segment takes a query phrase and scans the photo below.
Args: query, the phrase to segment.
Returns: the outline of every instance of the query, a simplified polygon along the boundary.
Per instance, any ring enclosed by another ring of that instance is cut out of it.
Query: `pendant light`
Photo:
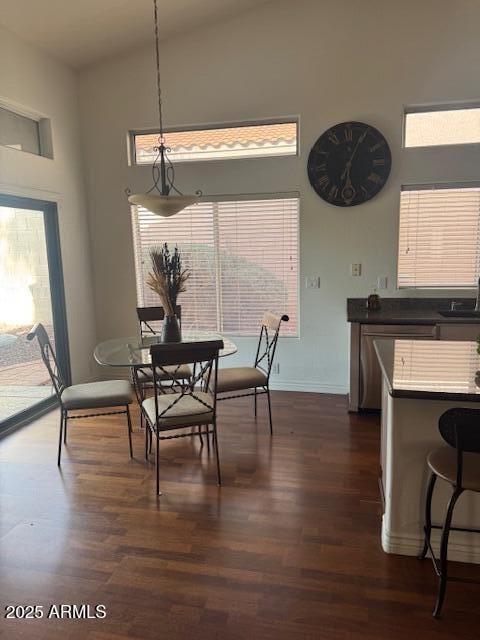
[[[159,125],[159,131],[158,146],[153,148],[157,154],[152,167],[153,186],[144,194],[131,194],[130,189],[126,190],[128,200],[131,204],[141,206],[155,214],[164,217],[172,216],[187,207],[197,202],[201,192],[197,190],[196,195],[183,195],[175,186],[175,172],[174,167],[167,154],[171,151],[165,144],[162,110],[162,97],[160,79],[159,40],[157,0],[153,0],[154,8],[156,65]]]

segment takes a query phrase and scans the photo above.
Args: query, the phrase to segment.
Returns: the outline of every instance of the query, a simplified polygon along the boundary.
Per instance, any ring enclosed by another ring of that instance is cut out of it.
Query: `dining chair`
[[[76,419],[119,414],[126,414],[127,421],[130,457],[133,457],[132,440],[132,427],[129,406],[132,402],[131,384],[125,380],[112,380],[67,386],[62,375],[56,356],[48,335],[43,325],[38,322],[26,336],[29,341],[37,338],[40,347],[41,357],[48,371],[60,408],[61,413],[57,465],[61,464],[62,443],[67,444],[67,423],[69,419]],[[69,411],[79,411],[77,410],[96,411],[92,413],[70,415]],[[111,408],[122,407],[122,410],[96,412],[97,409]]]
[[[218,401],[247,396],[254,396],[254,415],[257,416],[257,395],[267,394],[270,432],[273,436],[271,404],[269,382],[281,325],[282,322],[288,322],[290,318],[286,315],[278,316],[270,312],[264,312],[255,359],[254,367],[239,367],[223,368],[219,370],[217,378],[217,393],[222,394],[236,392],[243,392],[235,395],[223,395],[218,397]]]
[[[162,329],[155,323],[161,322],[165,316],[165,312],[163,306],[155,306],[151,307],[137,307],[137,316],[139,324],[140,336],[142,339],[158,335]],[[153,373],[151,367],[142,367],[138,368],[132,368],[132,377],[139,404],[142,403],[145,397],[145,391],[149,388],[153,388]],[[184,365],[176,371],[179,382],[184,383],[190,379],[191,375],[191,370],[188,365]],[[176,305],[175,310],[181,326],[181,305]],[[169,377],[164,375],[164,382],[168,383]],[[161,372],[157,372],[159,381],[162,377]]]
[[[443,413],[439,419],[439,433],[447,445],[429,452],[427,462],[430,472],[426,495],[424,537],[424,545],[419,557],[420,561],[424,559],[429,551],[439,581],[437,599],[433,616],[439,618],[443,604],[446,590],[448,563],[448,545],[450,531],[458,531],[480,533],[479,529],[451,526],[455,505],[464,491],[480,492],[480,409],[452,408]],[[453,491],[448,504],[443,525],[432,525],[431,512],[432,498],[438,477],[452,485]],[[431,543],[431,529],[441,529],[440,559],[435,556]]]
[[[152,438],[155,438],[156,491],[160,496],[159,463],[159,455],[160,441],[190,436],[212,436],[216,455],[217,481],[220,486],[221,480],[217,435],[216,414],[216,400],[215,385],[217,377],[219,350],[223,348],[222,339],[202,342],[190,343],[169,343],[154,345],[150,349],[153,375],[154,395],[143,400],[141,410],[146,422],[145,439],[145,456],[147,460]],[[193,365],[193,372],[188,384],[178,384],[178,373],[181,367],[187,364]],[[159,387],[168,376],[179,392],[163,394]],[[198,426],[198,432],[191,431],[162,436],[160,433],[187,429]],[[202,391],[198,385],[203,382]]]

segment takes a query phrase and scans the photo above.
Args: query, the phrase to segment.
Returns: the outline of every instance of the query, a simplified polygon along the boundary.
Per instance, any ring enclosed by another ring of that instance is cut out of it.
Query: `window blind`
[[[428,287],[465,288],[476,287],[480,271],[480,187],[452,187],[446,188],[415,188],[402,191],[400,205],[399,247],[398,258],[398,287]]]
[[[476,343],[457,341],[425,341],[397,340],[395,344],[393,385],[396,390],[438,391],[463,393],[479,391],[475,385],[475,373],[478,368],[478,355],[476,351]]]
[[[191,272],[186,291],[180,295],[178,302],[182,305],[182,323],[184,327],[218,331],[238,335],[258,335],[262,314],[267,310],[280,314],[287,313],[291,320],[282,327],[282,334],[298,335],[298,226],[299,204],[298,197],[268,199],[204,202],[192,206],[170,218],[161,218],[140,207],[132,207],[132,217],[136,270],[137,294],[139,305],[148,306],[159,304],[158,297],[145,285],[150,268],[149,249],[167,242],[170,247],[177,245],[182,254],[183,263]]]

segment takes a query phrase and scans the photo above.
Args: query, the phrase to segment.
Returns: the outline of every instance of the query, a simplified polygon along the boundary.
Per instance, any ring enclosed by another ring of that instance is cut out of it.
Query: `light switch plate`
[[[379,276],[377,279],[377,289],[380,290],[384,290],[388,288],[388,278],[385,276]]]
[[[353,276],[361,276],[362,268],[362,267],[361,263],[352,263],[350,266],[350,275]]]

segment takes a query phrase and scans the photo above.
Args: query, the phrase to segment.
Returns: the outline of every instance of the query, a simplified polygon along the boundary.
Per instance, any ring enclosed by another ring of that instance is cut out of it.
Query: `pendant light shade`
[[[169,149],[165,143],[162,110],[162,97],[160,79],[158,12],[157,0],[153,0],[154,10],[155,38],[156,70],[158,101],[159,131],[158,146],[153,148],[157,154],[152,167],[153,186],[145,194],[131,194],[130,189],[126,190],[129,203],[143,207],[153,213],[163,217],[169,217],[197,202],[201,192],[197,190],[196,195],[183,195],[176,187],[174,183],[175,177],[175,171],[172,163],[168,156]]]
[[[168,195],[164,196],[156,194],[133,194],[128,197],[128,201],[132,204],[143,207],[153,213],[163,217],[169,217],[175,214],[198,201],[198,196],[173,195],[173,196]]]

